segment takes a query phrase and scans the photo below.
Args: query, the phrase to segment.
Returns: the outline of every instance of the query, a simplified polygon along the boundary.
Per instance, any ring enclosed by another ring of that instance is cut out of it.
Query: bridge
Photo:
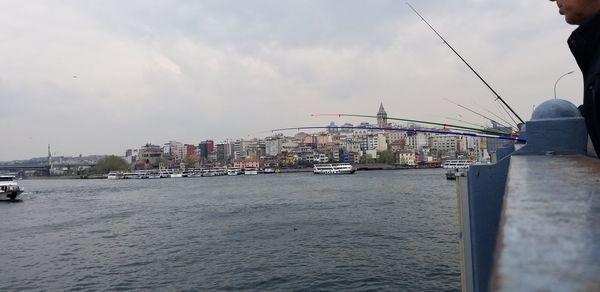
[[[26,164],[4,165],[0,165],[0,173],[9,173],[14,174],[19,177],[32,176],[50,176],[58,172],[63,173],[70,173],[75,172],[83,168],[93,168],[96,164],[88,163],[69,163],[55,164],[53,163],[51,167],[47,164]]]
[[[537,107],[531,121],[525,122],[527,144],[498,149],[496,164],[471,166],[466,177],[458,177],[458,195],[461,253],[461,280],[463,291],[600,291],[600,179],[600,159],[586,156],[587,134],[584,120],[575,106],[560,104],[567,101],[556,100],[550,103],[546,102]]]
[[[49,175],[50,171],[49,172],[50,168],[48,165],[0,165],[0,173],[11,173],[15,174],[20,177],[25,176],[26,171],[27,172],[34,172],[41,176],[45,176]]]

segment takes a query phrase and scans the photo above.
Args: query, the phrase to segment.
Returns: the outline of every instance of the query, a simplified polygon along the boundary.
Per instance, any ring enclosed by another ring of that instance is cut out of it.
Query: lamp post
[[[556,91],[556,87],[559,81],[560,80],[567,75],[574,73],[574,71],[569,71],[571,72],[568,72],[560,76],[556,81],[554,85],[554,96],[555,100],[557,98]]]

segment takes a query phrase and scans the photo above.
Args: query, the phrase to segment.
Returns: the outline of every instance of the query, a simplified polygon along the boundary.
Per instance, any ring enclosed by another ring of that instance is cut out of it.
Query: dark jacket
[[[593,143],[596,153],[600,156],[600,14],[599,14],[578,27],[571,35],[568,41],[569,46],[583,75],[584,81],[584,96],[583,105],[580,109],[584,117],[589,135]]]

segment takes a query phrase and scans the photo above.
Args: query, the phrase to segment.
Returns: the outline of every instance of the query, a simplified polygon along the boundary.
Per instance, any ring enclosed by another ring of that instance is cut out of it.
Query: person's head
[[[559,9],[559,13],[565,16],[565,21],[570,24],[582,24],[586,20],[598,13],[600,10],[600,0],[551,0],[549,1],[556,2]]]

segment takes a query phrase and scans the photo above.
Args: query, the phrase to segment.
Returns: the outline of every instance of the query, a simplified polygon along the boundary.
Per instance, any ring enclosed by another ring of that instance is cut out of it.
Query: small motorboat
[[[4,199],[7,198],[12,201],[16,200],[18,195],[20,195],[24,190],[23,188],[19,186],[15,180],[15,176],[1,175],[0,176],[0,199]]]

